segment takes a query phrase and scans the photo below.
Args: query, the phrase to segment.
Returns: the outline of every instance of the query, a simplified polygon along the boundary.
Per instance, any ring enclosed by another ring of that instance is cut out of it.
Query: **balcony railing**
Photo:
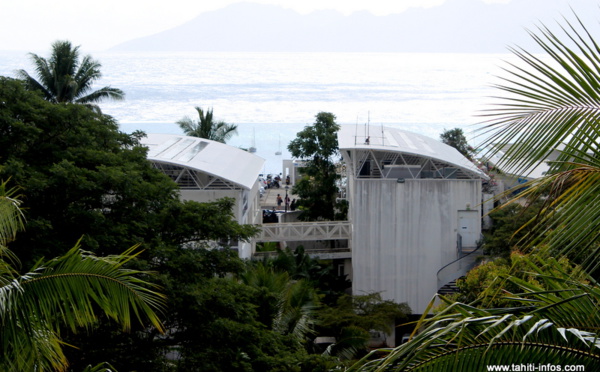
[[[351,258],[351,248],[342,248],[320,249],[316,249],[308,248],[304,250],[306,254],[313,258],[318,258],[323,260],[332,259],[342,259]],[[268,251],[264,252],[257,252],[253,255],[255,259],[259,259],[263,257],[273,257],[277,256],[278,252],[276,251]]]
[[[351,239],[351,225],[349,221],[324,221],[322,222],[302,222],[265,224],[261,225],[262,233],[254,240],[258,242],[297,241],[337,240]]]

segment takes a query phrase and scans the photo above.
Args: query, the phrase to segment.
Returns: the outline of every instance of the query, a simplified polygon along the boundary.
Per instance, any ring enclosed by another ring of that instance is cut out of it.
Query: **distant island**
[[[563,15],[571,15],[570,6],[584,17],[593,17],[598,14],[598,5],[588,0],[513,0],[507,3],[484,4],[481,0],[448,0],[443,5],[426,9],[412,8],[402,13],[385,16],[376,16],[368,12],[357,12],[347,16],[332,10],[316,11],[307,15],[302,15],[294,11],[276,6],[251,3],[236,3],[219,10],[203,13],[187,23],[163,32],[125,42],[113,47],[111,51],[227,51],[252,52],[410,52],[505,53],[508,46],[521,46],[529,50],[536,50],[534,43],[528,36],[526,29],[533,29],[540,25],[540,20],[551,25]],[[593,4],[595,11],[582,11],[589,10]]]

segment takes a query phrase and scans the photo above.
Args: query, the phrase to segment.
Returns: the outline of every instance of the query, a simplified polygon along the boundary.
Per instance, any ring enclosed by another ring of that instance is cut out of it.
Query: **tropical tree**
[[[261,297],[261,306],[257,309],[260,321],[278,333],[291,336],[299,343],[304,342],[308,336],[314,332],[314,326],[315,312],[320,304],[315,289],[309,281],[304,279],[292,280],[287,272],[276,272],[265,263],[261,262],[249,267],[247,271],[240,276],[241,282],[257,290],[257,295]]]
[[[349,371],[487,371],[493,365],[516,366],[513,370],[526,370],[527,366],[583,366],[584,370],[595,370],[600,363],[600,354],[598,350],[598,329],[600,318],[597,310],[600,293],[598,286],[585,281],[573,280],[570,273],[562,271],[564,264],[552,258],[545,260],[530,255],[527,259],[531,275],[536,277],[537,282],[508,276],[503,278],[519,289],[520,293],[509,293],[505,296],[521,305],[511,308],[481,309],[474,305],[449,301],[440,296],[449,306],[428,320],[424,316],[416,327],[421,332],[412,335],[411,340],[395,349],[378,350],[379,355],[386,353],[383,358],[375,359],[372,353],[353,366]]]
[[[289,143],[288,149],[293,157],[303,160],[305,164],[301,169],[302,178],[295,183],[293,193],[299,196],[298,205],[303,212],[299,218],[306,220],[329,220],[344,219],[345,216],[336,215],[336,210],[343,209],[341,203],[337,201],[339,190],[337,182],[340,177],[336,168],[335,158],[339,153],[337,134],[339,126],[335,121],[336,117],[333,113],[321,112],[316,115],[315,125],[305,127],[302,131],[298,132],[296,138]]]
[[[139,277],[140,272],[123,268],[126,263],[136,257],[135,247],[126,251],[121,255],[106,257],[97,257],[81,250],[78,244],[63,256],[44,262],[40,261],[35,267],[25,274],[19,274],[15,266],[18,261],[6,247],[24,225],[24,220],[20,208],[21,203],[14,188],[8,190],[6,181],[0,184],[0,362],[0,369],[19,371],[63,371],[67,369],[68,363],[62,349],[64,345],[60,337],[60,327],[66,327],[74,331],[78,328],[92,326],[102,314],[121,324],[124,330],[131,329],[132,317],[141,321],[146,317],[158,330],[163,328],[155,311],[164,307],[164,298]]]
[[[213,109],[208,109],[205,114],[203,109],[199,107],[195,107],[199,117],[196,121],[186,116],[182,119],[176,122],[186,135],[203,138],[224,143],[237,133],[237,125],[233,124],[228,124],[223,121],[214,122],[213,115]]]
[[[106,99],[120,100],[124,99],[124,93],[119,89],[108,86],[94,91],[93,84],[96,80],[100,79],[102,75],[100,71],[101,64],[89,55],[84,56],[80,61],[79,46],[73,47],[70,41],[57,41],[52,44],[52,50],[50,58],[46,59],[31,52],[30,57],[35,66],[37,80],[24,70],[17,70],[17,76],[25,81],[30,90],[41,91],[45,99],[54,103],[60,103],[69,102],[87,104],[94,104]]]
[[[471,160],[475,151],[475,149],[469,145],[467,140],[462,129],[460,128],[455,128],[450,130],[446,130],[439,136],[442,142],[458,150],[461,154]]]
[[[490,256],[508,258],[514,250],[518,250],[520,247],[519,241],[530,231],[530,226],[524,226],[527,222],[536,217],[543,202],[539,200],[525,207],[517,203],[512,203],[501,208],[491,212],[490,216],[493,222],[492,226],[488,231],[484,232],[483,246],[483,250],[485,254]]]
[[[512,50],[523,64],[513,63],[506,70],[508,74],[497,87],[503,92],[496,107],[489,110],[483,131],[488,137],[484,144],[492,148],[491,155],[507,149],[499,163],[518,175],[545,162],[553,151],[560,150],[557,160],[549,162],[550,168],[546,175],[527,184],[527,189],[517,196],[533,201],[543,197],[544,203],[539,213],[528,222],[532,228],[519,243],[519,247],[530,252],[528,270],[535,274],[535,280],[525,280],[509,273],[504,279],[519,289],[510,292],[504,287],[505,298],[521,303],[513,308],[493,309],[479,309],[480,302],[466,304],[448,302],[448,308],[428,319],[423,318],[418,326],[421,330],[411,341],[389,352],[386,357],[371,362],[366,358],[351,370],[376,371],[390,370],[423,371],[484,370],[491,365],[581,365],[587,370],[596,368],[600,363],[598,340],[600,291],[597,283],[590,274],[599,266],[598,258],[600,227],[600,47],[576,15],[575,22],[566,21],[561,28],[565,36],[563,40],[545,26],[530,34],[548,55],[543,58],[518,48]],[[581,262],[588,275],[584,280],[573,280],[573,273],[551,256],[566,255]]]
[[[378,331],[387,334],[394,332],[394,325],[400,322],[406,321],[411,310],[407,303],[397,303],[391,300],[383,300],[379,292],[374,292],[361,295],[342,295],[334,306],[328,306],[318,313],[318,328],[322,335],[335,336],[337,342],[328,348],[328,353],[339,356],[343,359],[351,359],[358,355],[364,355],[367,350],[368,343],[371,337],[370,331]]]
[[[511,173],[525,174],[527,170],[545,163],[552,152],[557,150],[561,153],[555,161],[548,162],[550,169],[545,176],[520,186],[526,189],[513,199],[526,198],[533,202],[542,197],[546,201],[537,216],[529,221],[532,228],[521,242],[529,247],[549,245],[553,254],[564,253],[593,270],[598,267],[600,221],[600,48],[576,15],[576,23],[565,21],[564,33],[570,44],[564,42],[554,33],[544,26],[539,29],[539,34],[530,33],[547,54],[547,58],[540,57],[521,49],[512,49],[513,53],[522,61],[523,65],[512,64],[503,83],[497,86],[504,94],[497,105],[486,113],[488,120],[482,131],[489,136],[484,142],[491,150],[489,155],[495,155],[502,147],[507,149],[499,164],[511,169]]]
[[[169,297],[162,320],[168,335],[161,335],[158,328],[132,322],[132,332],[121,332],[111,319],[101,317],[94,325],[75,335],[66,327],[61,330],[61,341],[78,347],[63,349],[73,371],[81,371],[87,366],[108,360],[115,369],[124,371],[139,370],[150,371],[167,370],[174,364],[168,357],[188,347],[206,351],[206,355],[217,355],[227,343],[215,343],[215,333],[231,341],[239,335],[226,314],[206,316],[211,309],[211,302],[201,302],[211,289],[205,283],[217,276],[233,275],[244,265],[234,250],[208,250],[193,242],[209,240],[222,242],[246,240],[257,232],[255,226],[238,224],[233,217],[234,200],[228,198],[207,204],[180,200],[176,184],[147,161],[147,149],[138,144],[140,133],[128,134],[120,132],[115,119],[80,104],[53,105],[34,92],[26,90],[22,81],[0,77],[0,179],[9,179],[27,192],[23,202],[23,213],[27,220],[27,229],[20,231],[10,246],[24,269],[35,267],[53,257],[62,256],[71,250],[73,243],[81,239],[81,246],[99,256],[118,255],[124,248],[140,244],[144,249],[135,259],[127,262],[127,268],[158,273],[144,278],[160,286]],[[226,290],[217,290],[214,300],[237,309],[256,306],[242,301],[232,304]],[[276,360],[279,352],[287,352],[287,348],[267,350],[273,344],[264,339],[262,350]],[[250,335],[239,340],[238,345],[247,349],[257,338]],[[231,352],[244,361],[244,356],[234,350],[237,346],[231,345]],[[182,365],[191,353],[180,354]],[[239,322],[249,325],[246,316]],[[187,366],[194,365],[194,358],[188,361]]]

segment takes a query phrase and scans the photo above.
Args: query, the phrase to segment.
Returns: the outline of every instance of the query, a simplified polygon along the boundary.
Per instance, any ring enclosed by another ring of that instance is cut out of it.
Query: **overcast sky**
[[[241,0],[104,0],[100,1],[80,0],[0,0],[0,50],[13,50],[40,53],[46,53],[53,41],[66,39],[83,48],[87,52],[104,50],[122,42],[163,31],[179,25],[194,18],[200,13],[219,9]],[[248,0],[250,2],[279,5],[305,14],[318,9],[334,9],[346,14],[365,9],[376,15],[384,15],[401,12],[411,7],[429,7],[441,5],[447,0]],[[479,0],[485,3],[504,3],[523,0]]]

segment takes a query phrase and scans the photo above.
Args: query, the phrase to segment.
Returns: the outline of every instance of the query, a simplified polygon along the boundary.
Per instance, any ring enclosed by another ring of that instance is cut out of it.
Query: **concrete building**
[[[169,176],[179,185],[182,199],[206,202],[229,196],[235,200],[234,214],[238,223],[262,225],[262,233],[251,243],[240,243],[237,247],[241,258],[251,258],[255,252],[255,243],[261,241],[274,241],[289,244],[294,242],[310,247],[310,242],[340,242],[335,244],[326,243],[327,249],[320,248],[308,253],[334,262],[340,274],[347,274],[353,285],[353,294],[382,292],[383,298],[408,303],[416,314],[420,314],[441,286],[465,273],[470,266],[459,258],[475,249],[481,235],[482,180],[486,177],[477,167],[453,148],[427,137],[391,128],[380,127],[362,134],[357,126],[344,124],[337,135],[347,174],[346,193],[350,206],[349,221],[301,222],[286,222],[286,218],[275,224],[262,224],[262,211],[258,180],[265,161],[260,157],[228,145],[204,139],[179,135],[150,134],[141,142],[149,148],[148,158],[156,167]],[[286,162],[283,173],[295,180],[300,163]]]
[[[352,227],[351,240],[353,293],[383,292],[381,297],[399,302],[407,302],[415,313],[421,314],[440,287],[438,270],[476,248],[481,235],[481,223],[482,179],[487,177],[471,162],[453,148],[431,138],[397,129],[382,127],[365,128],[352,125],[343,125],[338,134],[339,147],[347,170],[347,193],[350,206],[349,219]],[[450,280],[464,274],[466,268],[459,265],[446,278]]]
[[[221,143],[201,138],[167,134],[149,134],[140,142],[149,148],[148,157],[154,166],[173,179],[179,186],[182,199],[203,202],[209,202],[225,197],[229,197],[235,199],[234,214],[236,221],[242,224],[262,224],[262,214],[260,203],[259,186],[257,180],[265,162],[262,158],[243,150]],[[254,252],[253,243],[240,242],[234,248],[238,248],[240,257],[245,258],[250,258]]]

